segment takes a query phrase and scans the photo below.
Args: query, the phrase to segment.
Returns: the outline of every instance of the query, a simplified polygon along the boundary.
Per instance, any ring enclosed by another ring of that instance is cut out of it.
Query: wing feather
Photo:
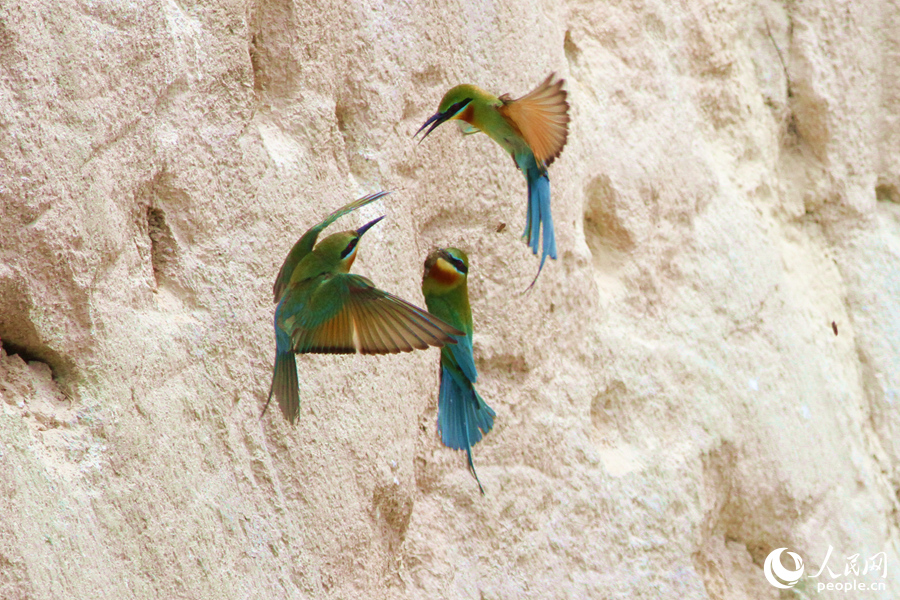
[[[555,79],[555,74],[551,73],[544,82],[527,95],[514,100],[505,95],[500,98],[503,103],[498,110],[519,132],[533,152],[538,163],[545,169],[559,156],[567,140],[569,118],[568,111],[567,92],[562,89],[564,79]]]
[[[394,313],[388,304],[378,303],[372,305],[381,318],[383,324],[390,332],[396,351],[402,351],[407,352],[416,349],[426,349],[429,345],[423,340],[410,328],[404,324],[403,319]]]
[[[398,323],[398,330],[412,349],[426,349],[430,343],[423,338],[427,337],[433,337],[425,333],[424,333],[418,325],[412,328],[402,326],[402,319],[398,316],[392,314],[392,318]]]
[[[424,316],[421,310],[398,299],[392,299],[400,302],[392,302],[384,307],[392,316],[403,325],[405,330],[419,342],[412,345],[417,348],[424,348],[441,340],[442,331]]]
[[[363,347],[362,352],[367,353],[383,354],[396,352],[391,341],[391,336],[384,326],[383,321],[377,313],[375,306],[367,303],[363,303],[355,307],[358,312],[364,316],[363,321],[365,325],[372,332],[372,336],[375,341],[375,345],[370,348]]]
[[[394,320],[389,313],[386,313],[380,303],[371,303],[369,307],[371,313],[373,313],[376,320],[377,325],[382,329],[386,343],[387,351],[391,353],[406,352],[412,351],[414,347],[407,343],[405,338],[400,332],[402,325]]]
[[[319,281],[310,281],[301,286],[293,286],[287,290],[285,300],[295,306],[294,315],[284,323],[290,333],[295,353],[345,353],[380,354],[404,352],[456,343],[456,337],[464,334],[430,313],[377,288],[367,279],[356,274],[323,275]],[[323,308],[322,298],[330,299]]]
[[[366,310],[353,309],[348,306],[345,309],[351,316],[359,332],[359,338],[360,344],[356,351],[363,354],[382,353],[378,351],[381,347],[380,336],[377,335],[371,319]]]

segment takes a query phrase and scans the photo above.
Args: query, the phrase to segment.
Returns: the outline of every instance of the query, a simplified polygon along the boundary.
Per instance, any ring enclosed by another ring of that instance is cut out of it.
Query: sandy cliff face
[[[900,10],[893,3],[465,3],[436,9],[421,4],[248,2],[52,2],[24,0],[0,5],[0,597],[7,598],[779,598],[762,574],[767,553],[783,546],[803,555],[808,576],[818,571],[831,545],[830,569],[843,575],[847,555],[885,553],[889,570],[884,589],[857,597],[900,598],[900,500]],[[468,251],[480,392],[497,411],[496,427],[474,451],[487,496],[480,497],[461,454],[441,447],[435,434],[438,351],[388,357],[300,356],[301,420],[290,428],[275,410],[260,420],[274,356],[270,284],[297,236],[337,206],[379,188],[397,192],[336,224],[334,231],[387,215],[363,240],[355,269],[386,289],[420,304],[421,261],[434,245],[455,245]],[[538,264],[518,237],[524,225],[525,182],[493,141],[443,127],[418,147],[410,138],[451,85],[467,81],[516,96],[528,91],[553,69],[566,78],[573,118],[568,145],[550,171],[560,260],[549,263],[531,294],[522,295]],[[794,589],[813,599],[817,580],[804,577]]]

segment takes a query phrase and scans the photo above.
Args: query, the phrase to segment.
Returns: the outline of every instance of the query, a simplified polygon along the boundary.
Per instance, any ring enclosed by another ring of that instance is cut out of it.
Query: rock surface
[[[762,574],[768,552],[783,546],[804,556],[806,572],[790,597],[850,597],[816,590],[817,581],[848,582],[847,556],[885,553],[888,577],[856,576],[886,585],[858,598],[900,598],[900,8],[892,2],[540,2],[439,4],[360,2],[148,2],[19,0],[0,7],[0,599],[98,598],[780,598]],[[292,428],[273,410],[260,419],[274,356],[271,283],[287,251],[302,231],[354,197],[383,188],[396,193],[333,226],[332,232],[387,215],[363,240],[355,271],[418,304],[422,260],[434,245],[456,245],[469,252],[479,390],[497,412],[496,427],[474,451],[487,496],[481,497],[460,453],[442,447],[435,434],[438,351],[386,357],[300,356],[301,421]],[[529,91],[552,70],[566,77],[573,119],[567,148],[550,170],[560,260],[548,263],[532,293],[522,294],[539,264],[518,237],[524,226],[525,183],[496,143],[444,126],[418,146],[411,137],[450,86],[467,81],[516,96]],[[814,579],[830,546],[836,579]]]

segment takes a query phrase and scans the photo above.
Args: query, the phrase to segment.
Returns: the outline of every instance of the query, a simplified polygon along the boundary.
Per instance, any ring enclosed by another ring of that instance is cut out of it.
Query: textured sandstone
[[[786,546],[802,554],[814,573],[831,544],[837,571],[849,554],[888,554],[887,590],[857,597],[900,598],[900,8],[892,2],[536,2],[439,4],[339,2],[148,2],[18,0],[0,6],[0,598],[681,598],[748,599],[785,597],[763,580],[762,563],[771,549]],[[306,228],[354,197],[380,189],[397,192],[335,225],[348,228],[384,212],[388,217],[364,238],[356,270],[390,291],[420,303],[421,262],[433,245],[456,245],[469,252],[479,390],[497,412],[496,428],[474,451],[487,496],[481,498],[460,454],[441,447],[435,434],[438,351],[387,357],[301,356],[301,421],[290,428],[275,410],[259,420],[273,361],[271,282],[287,250]],[[573,117],[568,146],[550,170],[560,259],[548,264],[531,294],[522,295],[538,264],[518,236],[524,226],[525,182],[494,142],[443,127],[419,147],[410,138],[449,86],[466,80],[519,96],[553,70],[566,77]],[[796,597],[826,597],[802,580]]]

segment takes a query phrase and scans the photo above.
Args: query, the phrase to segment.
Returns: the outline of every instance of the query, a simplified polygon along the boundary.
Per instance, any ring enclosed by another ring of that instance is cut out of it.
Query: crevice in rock
[[[779,47],[772,34],[768,19],[764,19],[765,24],[768,37],[775,49],[785,77],[786,83],[786,95],[789,100],[793,95],[790,75],[780,47]],[[788,13],[788,39],[791,39],[793,35],[793,22]]]
[[[258,93],[263,91],[263,79],[264,65],[259,46],[260,42],[258,33],[253,33],[250,38],[248,48],[248,52],[250,59],[254,90]]]
[[[377,486],[373,492],[372,508],[374,517],[379,529],[382,541],[388,553],[395,556],[405,538],[411,518],[413,506],[413,500],[402,491],[398,485],[391,483]]]
[[[893,184],[884,182],[879,182],[875,189],[876,200],[882,202],[889,202],[897,204],[900,204],[900,190],[898,190],[897,186]]]
[[[289,0],[261,0],[251,11],[248,46],[252,70],[254,90],[259,94],[271,97],[285,97],[293,86],[296,75],[295,61],[291,57],[291,49],[293,44],[294,18],[293,3]]]
[[[0,346],[7,356],[18,355],[25,363],[36,362],[42,362],[49,365],[48,366],[53,373],[53,367],[44,358],[41,354],[34,352],[30,349],[11,342],[5,341],[0,336]]]
[[[54,380],[58,380],[61,373],[72,367],[71,363],[58,352],[42,341],[41,337],[31,318],[33,303],[24,292],[24,288],[13,281],[7,280],[8,285],[2,285],[3,281],[0,281],[0,350],[7,355],[17,355],[26,363],[37,361],[46,364],[50,370]]]
[[[162,172],[144,186],[138,206],[142,206],[140,232],[146,237],[141,246],[145,248],[149,247],[149,257],[145,251],[144,260],[149,259],[153,280],[148,282],[157,292],[165,290],[168,294],[165,299],[177,298],[182,303],[196,304],[196,295],[190,283],[190,273],[186,271],[185,245],[191,245],[191,234],[182,232],[178,227],[178,217],[190,209],[191,200],[187,193],[173,185],[170,176]]]
[[[565,34],[563,47],[565,57],[571,71],[574,66],[578,65],[581,57],[581,50],[573,39],[571,30],[567,30]]]
[[[775,50],[785,81],[785,105],[781,108],[779,117],[782,123],[782,148],[803,155],[807,149],[813,156],[809,158],[818,161],[825,160],[826,148],[830,135],[825,118],[828,110],[824,100],[813,90],[807,77],[803,77],[804,55],[792,56],[791,48],[793,44],[794,32],[794,20],[789,10],[785,11],[787,48],[783,50],[776,40],[769,19],[764,17],[766,35]],[[800,76],[792,72],[792,68],[800,71]]]
[[[162,285],[166,279],[171,278],[173,268],[176,258],[177,245],[173,237],[171,229],[166,221],[165,213],[161,208],[147,207],[147,222],[148,232],[151,242],[151,260],[154,278],[158,287]]]
[[[583,226],[586,242],[591,252],[596,269],[606,270],[620,253],[632,250],[635,246],[634,238],[621,217],[620,213],[623,208],[618,194],[615,190],[609,177],[602,175],[590,180],[585,188],[586,203],[583,217],[584,221]]]

